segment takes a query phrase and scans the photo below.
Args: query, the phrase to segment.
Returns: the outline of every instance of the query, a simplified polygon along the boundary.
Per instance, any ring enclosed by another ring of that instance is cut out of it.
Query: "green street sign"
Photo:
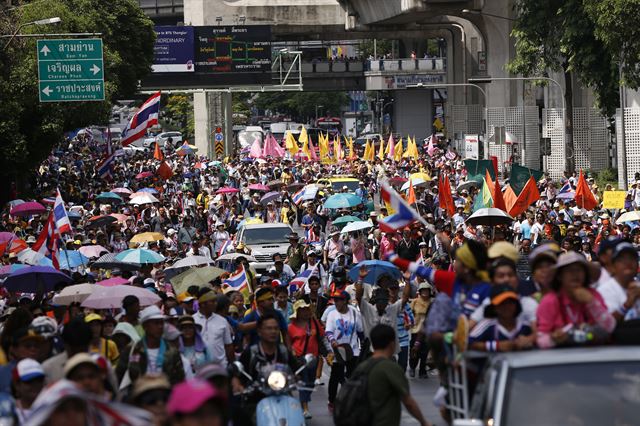
[[[101,39],[45,39],[37,41],[37,46],[40,102],[91,101],[101,101],[105,99],[104,84],[103,46]]]

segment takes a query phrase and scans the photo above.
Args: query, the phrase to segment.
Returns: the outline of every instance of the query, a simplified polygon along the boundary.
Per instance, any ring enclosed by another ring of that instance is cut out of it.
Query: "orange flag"
[[[155,160],[162,161],[164,160],[164,156],[160,147],[158,143],[155,144],[154,154],[153,156]]]
[[[587,182],[581,170],[579,176],[579,178],[575,193],[575,200],[578,207],[583,208],[587,210],[592,210],[599,205],[598,203],[589,187]]]
[[[162,179],[166,180],[173,176],[173,172],[170,166],[164,161],[162,161],[162,162],[158,169],[157,168],[157,173]]]
[[[498,179],[494,182],[493,182],[489,173],[487,169],[485,179],[489,188],[493,202],[493,207],[502,210],[506,212],[507,210],[505,202],[500,186]]]
[[[505,190],[503,196],[504,194],[504,198],[506,209],[504,211],[509,212],[515,203],[517,199],[517,197],[510,185],[508,185]]]
[[[526,211],[528,207],[539,199],[540,195],[534,177],[530,175],[530,177],[522,191],[509,211],[509,213],[513,218]]]
[[[410,179],[409,182],[409,187],[407,199],[408,204],[415,204],[417,200],[416,201],[416,197],[412,182],[412,179]]]
[[[438,192],[440,207],[444,209],[449,215],[451,218],[455,212],[455,205],[452,198],[451,194],[451,190],[450,183],[448,178],[445,174],[444,178],[439,178]]]

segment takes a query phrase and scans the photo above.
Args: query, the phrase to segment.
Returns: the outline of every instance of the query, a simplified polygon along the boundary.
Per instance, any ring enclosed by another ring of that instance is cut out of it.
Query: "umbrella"
[[[252,184],[248,186],[249,191],[250,190],[252,190],[260,192],[266,192],[270,191],[270,187],[266,185],[260,184]]]
[[[24,268],[30,266],[25,264],[20,263],[16,263],[14,264],[6,265],[0,268],[0,277],[5,277],[16,271]]]
[[[97,258],[101,256],[101,255],[105,253],[109,253],[109,250],[100,245],[90,245],[86,246],[83,246],[78,249],[80,253],[88,258]]]
[[[117,253],[108,253],[98,258],[91,266],[98,268],[107,269],[116,269],[127,270],[132,271],[140,268],[136,265],[122,262],[116,259]]]
[[[135,176],[136,179],[141,179],[148,178],[153,176],[153,173],[149,171],[145,171],[140,173]]]
[[[30,248],[22,249],[17,255],[18,262],[30,265],[42,266],[46,266],[53,267],[52,261],[43,254],[44,253],[37,252]]]
[[[640,211],[629,211],[619,216],[615,223],[617,224],[621,224],[627,222],[640,221]]]
[[[193,255],[176,261],[170,268],[179,268],[199,266],[212,264],[214,262],[211,258],[204,256]]]
[[[333,195],[326,200],[323,206],[328,209],[336,209],[353,207],[358,205],[362,203],[362,199],[354,194],[342,193]]]
[[[120,223],[125,223],[127,219],[129,216],[122,214],[114,213],[109,215],[115,218],[116,218],[117,222]]]
[[[12,207],[12,208],[20,204],[25,203],[25,201],[21,199],[16,199],[9,202],[10,207]]]
[[[242,253],[229,253],[218,257],[215,261],[223,260],[234,261],[239,257],[243,257],[249,262],[255,262],[257,261],[253,256]]]
[[[459,192],[463,190],[468,190],[472,187],[476,187],[477,188],[480,186],[479,182],[473,180],[469,180],[462,183],[457,186],[456,191]]]
[[[245,225],[254,224],[260,224],[265,223],[259,218],[253,218],[251,217],[247,219],[243,219],[242,221],[238,223],[238,228],[240,228]]]
[[[82,216],[79,212],[75,211],[68,211],[68,216],[70,220],[78,220],[82,218]]]
[[[97,285],[109,287],[113,286],[126,284],[129,282],[127,279],[117,276],[104,280],[100,281],[96,283]]]
[[[10,214],[14,216],[28,216],[36,214],[41,214],[46,212],[46,208],[41,204],[32,200],[31,202],[25,202],[17,205],[10,210]]]
[[[337,219],[332,222],[333,225],[339,225],[343,226],[352,222],[356,222],[361,221],[361,219],[357,217],[350,215],[345,215],[347,216],[342,216],[337,218]]]
[[[481,208],[472,214],[466,221],[467,224],[474,226],[480,226],[478,225],[486,226],[509,225],[515,220],[503,210],[495,208]]]
[[[165,260],[164,256],[151,250],[143,249],[129,249],[117,254],[115,259],[125,263],[140,264],[150,264],[159,263]]]
[[[74,250],[60,250],[58,256],[60,263],[61,269],[65,269],[69,270],[81,266],[86,266],[89,262],[89,258],[84,255],[78,251]]]
[[[305,184],[300,182],[295,182],[291,184],[290,183],[287,187],[287,190],[292,192],[300,189],[305,186]]]
[[[68,306],[73,303],[81,303],[92,294],[96,287],[94,284],[85,283],[64,287],[60,293],[54,296],[52,302],[56,305]]]
[[[154,189],[156,188],[152,188],[148,187],[150,188],[143,188],[138,190],[138,192],[146,193],[157,194],[158,194],[158,190]]]
[[[135,235],[130,241],[130,242],[135,243],[143,243],[163,240],[164,239],[164,235],[158,232],[145,232]]]
[[[122,187],[118,188],[116,188],[110,191],[119,195],[129,195],[133,192],[130,189]]]
[[[284,184],[285,183],[280,180],[274,180],[267,182],[267,186],[268,186],[271,188],[278,188],[284,185]]]
[[[221,187],[223,188],[219,188],[216,192],[216,194],[223,194],[238,193],[239,191],[239,189],[231,187]]]
[[[353,222],[348,224],[342,229],[341,233],[345,233],[354,232],[370,228],[374,226],[370,222],[366,221],[356,221],[358,222]]]
[[[393,264],[387,261],[373,260],[367,260],[358,263],[349,270],[348,275],[351,280],[355,282],[359,279],[359,272],[362,267],[366,267],[368,272],[363,281],[368,284],[375,285],[381,275],[388,275],[395,279],[400,279],[402,275],[401,271]]]
[[[114,202],[117,203],[122,203],[123,199],[117,194],[113,192],[102,192],[102,193],[95,197],[95,200],[106,203]]]
[[[129,204],[147,204],[159,202],[159,200],[151,194],[145,193],[136,196],[131,198],[129,202]]]
[[[266,194],[261,198],[260,202],[265,205],[269,202],[271,202],[279,198],[281,195],[278,191],[273,191]]]
[[[219,277],[226,272],[222,269],[212,266],[203,267],[190,269],[170,279],[176,295],[186,291],[188,287],[194,285],[200,287],[206,287],[212,281]]]
[[[412,184],[414,188],[416,187],[426,185],[427,181],[417,178],[418,179],[413,179],[404,183],[401,188],[401,191],[405,191],[409,189],[410,183]]]
[[[97,227],[101,227],[106,226],[112,223],[117,221],[118,220],[114,217],[110,215],[103,215],[101,216],[94,216],[90,218],[86,226],[88,228]]]
[[[161,301],[160,297],[151,291],[146,289],[129,285],[118,285],[114,286],[98,286],[89,297],[85,299],[81,306],[94,309],[114,309],[122,307],[122,301],[126,296],[131,295],[136,296],[139,300],[141,306],[149,306]]]
[[[421,179],[425,181],[430,181],[432,180],[430,176],[426,173],[422,172],[417,172],[419,173],[414,173],[410,175],[411,179],[413,180],[417,179]]]
[[[394,177],[389,180],[389,183],[393,186],[399,186],[403,184],[408,181],[406,178],[398,177]]]
[[[58,285],[71,283],[72,279],[68,276],[52,267],[44,266],[29,266],[18,270],[8,276],[4,283],[4,288],[10,292],[37,293],[40,291],[49,292],[54,290]]]
[[[14,233],[10,232],[0,232],[0,244],[8,242],[16,238],[16,235]]]

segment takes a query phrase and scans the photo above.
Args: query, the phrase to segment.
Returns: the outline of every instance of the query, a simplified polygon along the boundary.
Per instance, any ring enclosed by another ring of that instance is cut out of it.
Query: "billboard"
[[[189,26],[156,26],[155,30],[157,37],[154,49],[154,58],[152,66],[152,72],[159,73],[194,72],[194,28]]]
[[[260,26],[211,26],[195,27],[196,46],[195,55],[196,72],[217,74],[224,73],[269,72],[271,67],[271,31],[270,26],[264,25]]]

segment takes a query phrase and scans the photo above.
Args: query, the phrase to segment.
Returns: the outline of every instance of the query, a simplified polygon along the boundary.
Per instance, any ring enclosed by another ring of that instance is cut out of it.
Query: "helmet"
[[[45,316],[35,317],[28,328],[46,339],[53,338],[57,333],[58,325],[55,319]]]

